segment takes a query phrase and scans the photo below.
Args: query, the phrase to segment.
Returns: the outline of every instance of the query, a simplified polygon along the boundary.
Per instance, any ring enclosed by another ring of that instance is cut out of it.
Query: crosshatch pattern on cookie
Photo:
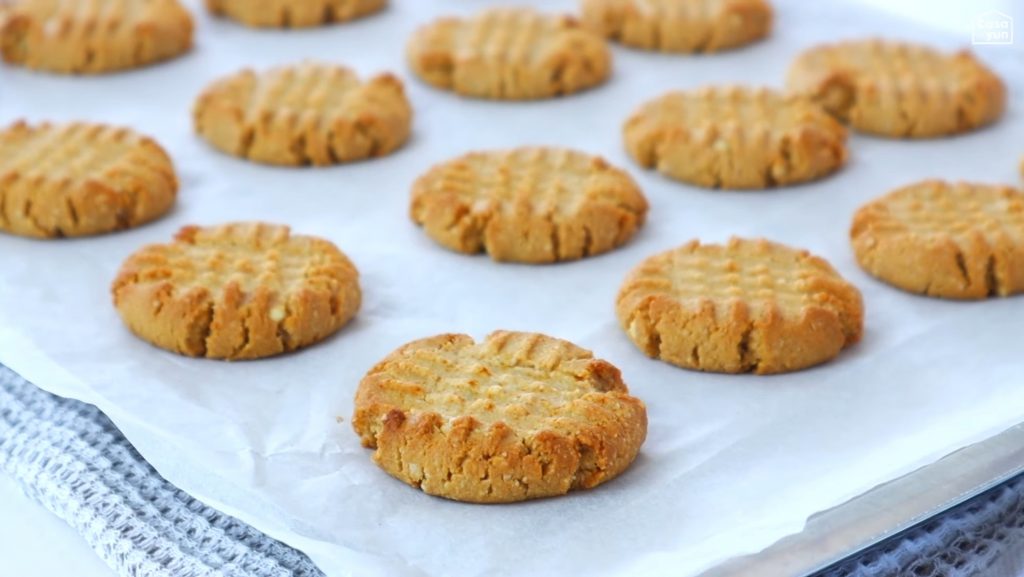
[[[363,82],[348,68],[308,61],[299,65],[280,67],[261,72],[245,70],[215,82],[200,95],[192,113],[196,131],[219,149],[233,155],[264,163],[286,165],[327,165],[381,156],[391,153],[406,141],[410,133],[412,111],[400,80],[388,73]]]
[[[860,131],[895,137],[924,138],[965,132],[995,122],[1004,112],[1006,101],[1006,90],[1003,81],[968,51],[947,54],[923,45],[874,39],[822,45],[808,50],[797,57],[788,74],[789,90],[812,97],[830,112]]]
[[[1007,186],[929,180],[904,187],[865,205],[854,215],[851,237],[858,260],[867,271],[891,284],[915,293],[948,298],[983,298],[993,296],[1007,296],[1024,290],[1024,193]]]
[[[126,128],[84,123],[30,125],[24,122],[18,122],[0,132],[0,229],[20,235],[45,238],[91,235],[135,227],[155,219],[167,212],[175,201],[178,184],[170,158],[157,143]]]
[[[715,52],[751,43],[767,36],[772,28],[773,12],[771,6],[766,0],[582,0],[582,12],[584,21],[588,26],[625,45],[650,50],[660,50],[666,52]]]
[[[148,245],[127,259],[112,286],[115,304],[130,328],[141,337],[161,347],[186,355],[232,360],[257,358],[289,351],[320,341],[338,330],[353,317],[361,302],[358,273],[350,260],[330,242],[314,237],[291,234],[288,227],[258,223],[235,223],[213,227],[184,227],[171,243]]]
[[[206,6],[211,13],[231,18],[249,26],[294,28],[307,27],[349,21],[382,10],[387,4],[387,0],[264,0],[259,2],[252,0],[206,0]]]
[[[618,475],[634,460],[646,436],[646,410],[642,402],[629,394],[617,368],[569,342],[539,334],[497,331],[478,343],[466,335],[447,334],[416,341],[401,347],[370,370],[357,391],[353,425],[366,447],[375,449],[374,460],[388,473],[431,494],[472,502],[508,502],[563,494],[571,490],[592,488]]]
[[[190,14],[177,0],[11,0],[0,20],[0,48],[6,61],[33,68],[65,73],[88,74],[102,73],[141,66],[174,57],[187,51],[192,45],[193,24]]]
[[[633,180],[624,172],[611,166],[601,158],[566,149],[535,147],[500,151],[474,152],[437,166],[416,181],[413,188],[411,214],[414,221],[422,225],[430,236],[448,248],[467,253],[487,252],[496,260],[543,263],[576,259],[603,253],[627,242],[644,222],[648,204]]]
[[[604,82],[611,70],[611,54],[603,39],[591,31],[585,29],[572,17],[561,15],[548,15],[525,8],[498,8],[486,10],[471,18],[442,18],[417,30],[406,49],[412,69],[425,81],[437,87],[474,97],[513,100],[546,98],[578,92]]]
[[[724,245],[691,243],[649,258],[632,271],[620,289],[616,308],[621,324],[633,341],[649,356],[691,369],[736,373],[740,372],[775,373],[796,370],[826,361],[860,339],[863,321],[863,307],[859,291],[839,276],[827,262],[804,251],[763,240],[733,239]]]
[[[817,105],[802,97],[787,96],[770,89],[731,86],[672,92],[642,105],[627,121],[623,129],[627,150],[643,167],[654,168],[672,178],[710,188],[754,189],[785,185],[817,179],[834,172],[844,164],[847,156],[845,129]]]

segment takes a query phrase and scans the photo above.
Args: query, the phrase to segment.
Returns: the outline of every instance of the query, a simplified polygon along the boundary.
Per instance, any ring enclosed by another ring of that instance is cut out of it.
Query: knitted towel
[[[0,364],[0,470],[12,477],[25,493],[71,525],[119,575],[134,577],[318,577],[322,574],[305,555],[270,538],[243,523],[207,507],[167,482],[138,454],[117,429],[96,407],[45,393]],[[1024,481],[1017,479],[987,492],[945,514],[821,573],[821,577],[875,576],[962,577],[981,575],[1020,575],[1024,534]]]
[[[240,521],[211,509],[167,482],[141,457],[107,417],[93,406],[45,393],[0,364],[0,470],[12,477],[25,493],[72,526],[118,575],[136,577],[311,577],[323,575],[306,556],[266,536]]]

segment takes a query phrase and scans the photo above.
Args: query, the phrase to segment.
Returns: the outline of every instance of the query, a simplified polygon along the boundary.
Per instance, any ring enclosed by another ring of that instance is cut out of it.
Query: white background
[[[33,506],[12,498],[9,482],[0,487],[0,503],[4,503],[0,520],[0,553],[4,558],[4,569],[19,575],[41,575],[71,573],[89,575],[89,571],[98,571],[99,563],[93,558],[83,559],[86,549],[59,521],[34,511]],[[907,15],[948,29],[963,36],[962,44],[969,40],[969,23],[974,14],[991,6],[1016,16],[1010,2],[953,2],[942,3],[915,1],[902,3],[897,9]],[[0,78],[0,114],[6,119],[10,113],[4,107],[5,101],[3,93],[8,82],[35,82],[24,74],[10,74],[6,72]],[[214,27],[207,26],[200,28],[200,50],[206,49],[210,43],[203,37],[219,30],[236,36],[247,32],[236,31],[228,24],[219,24]],[[67,103],[71,94],[65,91],[40,95],[50,105]],[[1011,170],[1004,170],[995,180],[1006,179]],[[428,138],[421,124],[418,128],[420,137]],[[62,560],[69,560],[66,570],[59,570]],[[893,2],[871,1],[892,8]],[[42,549],[49,551],[51,555],[40,555]],[[38,86],[46,85],[48,80],[40,80]],[[186,170],[184,179],[187,186],[189,175]],[[65,116],[74,117],[72,111],[68,110]],[[344,60],[345,55],[337,55],[335,59]],[[46,535],[41,544],[38,535]],[[181,111],[167,111],[177,115]],[[618,164],[626,164],[617,157]],[[187,125],[180,129],[187,132]]]

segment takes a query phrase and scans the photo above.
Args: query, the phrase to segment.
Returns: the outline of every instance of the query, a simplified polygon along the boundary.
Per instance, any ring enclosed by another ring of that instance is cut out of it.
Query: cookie
[[[898,189],[861,207],[855,215],[850,234],[856,258],[866,271],[885,282],[910,292],[929,296],[956,299],[978,299],[1024,292],[1024,193],[1007,186],[944,182],[937,180],[927,180]]]
[[[67,74],[96,74],[140,67],[175,57],[187,52],[192,47],[193,23],[190,13],[176,0],[12,0],[6,8],[0,4],[0,50],[5,61],[29,68]]]
[[[715,52],[749,44],[768,36],[772,28],[773,12],[768,0],[582,0],[582,18],[587,26],[614,40],[631,47],[677,53]]]
[[[112,285],[113,301],[125,324],[139,337],[159,347],[187,356],[232,360],[262,358],[306,347],[333,335],[357,313],[361,300],[357,269],[331,242],[315,237],[290,234],[290,227],[254,222],[207,227],[187,226],[180,230],[171,243],[148,245],[126,259]]]
[[[709,87],[685,92],[672,92],[645,104],[627,120],[623,130],[626,147],[630,155],[645,168],[654,168],[671,178],[709,188],[760,189],[814,180],[832,173],[842,167],[847,157],[846,130],[818,106],[806,98],[784,95],[772,90],[741,87]]]
[[[825,362],[862,338],[863,308],[860,292],[841,277],[824,259],[771,241],[733,238],[726,244],[701,244],[697,240],[647,259],[630,273],[617,295],[616,310],[620,323],[632,341],[647,355],[684,368],[715,372],[772,374],[794,371]]]
[[[95,124],[75,123],[57,125],[46,123],[31,125],[20,121],[0,131],[0,231],[38,238],[73,237],[100,234],[138,226],[164,215],[174,205],[178,183],[171,160],[157,143],[128,129]]]
[[[604,40],[569,16],[543,14],[527,8],[497,8],[486,10],[470,18],[442,18],[417,30],[408,45],[407,54],[412,70],[424,81],[436,87],[470,97],[510,100],[540,99],[575,93],[603,83],[611,72],[611,54]]]
[[[386,155],[400,147],[410,136],[412,111],[400,80],[387,73],[362,83],[353,71],[343,67],[305,61],[299,65],[275,68],[262,72],[245,70],[214,82],[197,99],[193,112],[195,130],[213,146],[226,153],[261,163],[291,166],[336,164]]]
[[[435,241],[452,250],[470,254],[486,252],[495,260],[529,263],[547,263],[577,259],[606,252],[626,243],[644,222],[649,205],[638,187],[627,173],[611,166],[601,158],[566,149],[536,147],[499,151],[473,152],[434,167],[413,184],[411,216]]]
[[[1001,79],[985,66],[969,51],[947,54],[923,45],[881,40],[857,40],[817,46],[800,54],[789,69],[787,84],[791,91],[811,97],[833,114],[859,131],[891,137],[926,138],[966,132],[991,123],[1002,116],[1006,103],[1006,89]]]
[[[352,20],[381,10],[387,5],[387,0],[206,0],[207,9],[215,15],[227,17],[251,27],[301,28]]]
[[[353,425],[364,446],[375,450],[373,460],[387,473],[427,493],[456,500],[483,503],[510,502],[565,494],[571,490],[592,488],[619,475],[633,462],[646,436],[647,422],[645,404],[629,394],[617,368],[569,342],[539,334],[497,331],[478,343],[465,334],[445,334],[411,342],[397,349],[372,368],[362,380],[356,393]]]

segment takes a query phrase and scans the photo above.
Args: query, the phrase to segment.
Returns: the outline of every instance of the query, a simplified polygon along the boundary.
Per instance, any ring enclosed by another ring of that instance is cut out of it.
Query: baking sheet
[[[689,187],[637,169],[622,151],[619,125],[638,104],[669,89],[732,82],[780,86],[792,54],[817,41],[875,33],[917,39],[952,48],[971,40],[927,31],[852,4],[778,1],[778,30],[771,40],[748,49],[706,57],[665,56],[615,48],[615,77],[599,90],[555,101],[516,104],[464,100],[423,86],[409,75],[403,63],[403,42],[416,25],[442,13],[467,13],[494,2],[396,0],[387,12],[350,25],[296,32],[253,31],[205,17],[195,2],[198,49],[183,59],[145,70],[101,78],[67,78],[0,69],[0,120],[86,119],[129,125],[158,139],[174,157],[182,183],[179,205],[167,219],[135,231],[92,239],[48,243],[0,236],[0,361],[46,389],[99,405],[164,477],[201,499],[306,552],[328,575],[491,575],[575,573],[691,575],[736,555],[755,552],[802,528],[808,517],[1024,420],[1024,364],[1020,335],[1024,299],[964,304],[917,298],[883,286],[857,269],[845,233],[856,206],[895,187],[927,176],[1012,183],[1024,136],[1017,84],[1005,120],[991,129],[952,139],[911,143],[853,136],[851,166],[827,181],[770,192],[720,192]],[[430,498],[377,470],[350,429],[352,395],[362,374],[384,354],[412,338],[453,330],[480,337],[497,328],[540,331],[572,340],[619,366],[634,393],[649,403],[650,433],[640,458],[623,477],[589,493],[511,506],[473,506]],[[143,243],[165,241],[183,224],[262,218],[334,240],[361,268],[365,302],[356,322],[320,346],[282,358],[234,364],[184,358],[149,347],[126,332],[111,305],[107,288],[122,259]],[[642,258],[695,237],[718,242],[733,234],[774,238],[824,255],[864,292],[867,314],[866,339],[831,364],[796,374],[772,377],[710,375],[685,371],[646,359],[616,326],[613,298],[625,273]],[[652,203],[649,223],[627,248],[581,262],[542,267],[504,265],[443,251],[411,224],[406,214],[410,182],[429,166],[469,149],[552,143],[600,154],[634,174]],[[349,166],[299,170],[257,166],[218,154],[191,134],[189,111],[193,98],[209,80],[248,64],[263,67],[309,57],[347,63],[363,73],[391,70],[403,76],[416,112],[413,140],[394,156]],[[1012,83],[1024,78],[1020,49],[993,45],[978,51]],[[574,2],[517,2],[572,11]]]
[[[1024,424],[1013,427],[988,439],[962,449],[916,471],[884,484],[837,507],[814,515],[809,519],[801,532],[786,537],[756,554],[734,558],[703,573],[699,577],[787,577],[806,576],[889,539],[930,519],[942,515],[956,515],[950,510],[1024,473]]]

